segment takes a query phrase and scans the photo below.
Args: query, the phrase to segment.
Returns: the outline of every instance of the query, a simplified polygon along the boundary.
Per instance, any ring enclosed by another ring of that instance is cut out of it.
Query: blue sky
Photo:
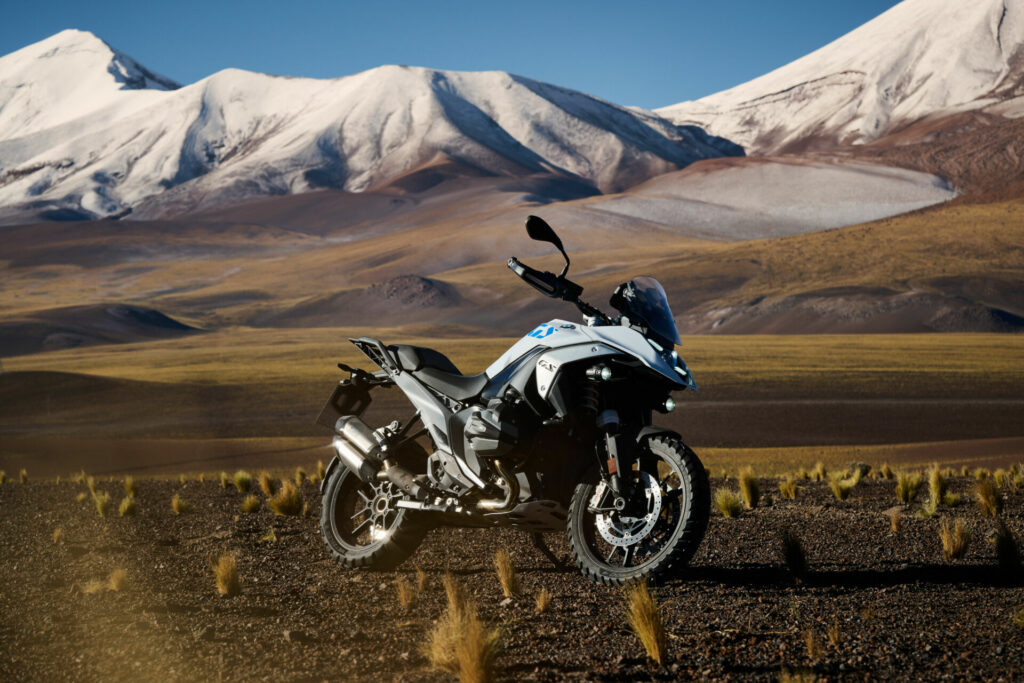
[[[0,25],[0,54],[5,54],[69,27],[89,30],[150,68],[187,84],[228,66],[291,76],[336,77],[388,63],[465,70],[504,70],[594,94],[620,104],[654,108],[716,92],[765,73],[823,45],[897,4],[891,0],[836,2],[829,0],[735,0],[722,2],[694,1],[569,2],[524,0],[508,3],[420,0],[351,3],[338,0],[252,0],[242,3],[187,0],[165,3],[52,0],[51,2],[7,2]]]

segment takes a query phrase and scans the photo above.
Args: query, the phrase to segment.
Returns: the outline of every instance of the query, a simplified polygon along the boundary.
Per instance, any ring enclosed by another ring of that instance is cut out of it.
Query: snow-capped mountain
[[[0,206],[10,211],[62,212],[89,217],[117,214],[161,194],[163,210],[184,211],[256,195],[297,193],[324,186],[362,192],[418,169],[445,161],[496,175],[553,174],[586,181],[602,191],[616,191],[704,158],[743,153],[735,144],[708,136],[697,127],[675,125],[649,112],[620,107],[584,94],[502,72],[454,72],[388,65],[350,76],[328,80],[280,77],[229,69],[183,87],[148,70],[88,32],[65,31],[0,59]]]
[[[749,153],[773,153],[870,142],[922,117],[967,108],[980,108],[1024,95],[1024,3],[1018,0],[907,0],[820,49],[763,76],[720,93],[655,110],[678,124],[693,124],[743,145]]]

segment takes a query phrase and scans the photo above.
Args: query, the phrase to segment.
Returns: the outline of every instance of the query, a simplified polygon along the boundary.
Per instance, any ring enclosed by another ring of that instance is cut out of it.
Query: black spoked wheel
[[[610,585],[621,585],[634,580],[650,578],[660,580],[670,576],[688,563],[702,540],[708,523],[710,499],[707,476],[695,453],[676,437],[662,436],[647,441],[631,474],[636,497],[634,506],[626,512],[609,507],[604,482],[579,484],[575,489],[570,506],[568,530],[570,546],[578,566],[590,580]]]
[[[344,466],[339,466],[331,474],[325,485],[322,502],[321,519],[321,533],[328,551],[347,568],[364,567],[372,569],[391,569],[403,562],[418,547],[426,532],[426,528],[412,511],[395,506],[402,493],[390,482],[364,483]]]

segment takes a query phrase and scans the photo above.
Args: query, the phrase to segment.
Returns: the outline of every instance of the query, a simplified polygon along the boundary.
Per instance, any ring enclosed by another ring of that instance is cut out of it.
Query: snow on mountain
[[[748,153],[771,153],[869,142],[921,117],[966,107],[977,108],[1024,95],[1024,3],[1019,0],[907,0],[820,49],[763,76],[720,93],[656,110],[659,114],[679,124],[698,125],[743,145]]]
[[[616,191],[704,158],[743,153],[735,144],[708,136],[696,126],[677,126],[649,112],[617,106],[587,95],[502,72],[452,72],[388,65],[350,76],[327,80],[281,77],[230,69],[183,87],[152,73],[86,32],[66,31],[0,59],[0,205],[10,211],[34,210],[42,215],[104,216],[122,212],[160,194],[158,212],[181,212],[257,195],[297,193],[323,187],[360,191],[380,186],[399,176],[436,163],[451,162],[490,174],[515,176],[544,173],[582,179],[605,191]]]
[[[146,101],[145,94],[136,93],[136,98],[117,97],[122,91],[173,90],[181,86],[170,79],[152,72],[86,31],[66,30],[0,58],[0,129],[3,139],[26,136],[108,108],[116,102]]]

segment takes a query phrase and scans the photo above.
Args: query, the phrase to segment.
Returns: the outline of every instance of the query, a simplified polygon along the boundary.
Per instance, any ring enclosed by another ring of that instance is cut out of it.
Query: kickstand
[[[535,548],[539,551],[556,567],[560,569],[566,569],[566,564],[556,556],[547,544],[542,533],[531,533],[532,542]]]

